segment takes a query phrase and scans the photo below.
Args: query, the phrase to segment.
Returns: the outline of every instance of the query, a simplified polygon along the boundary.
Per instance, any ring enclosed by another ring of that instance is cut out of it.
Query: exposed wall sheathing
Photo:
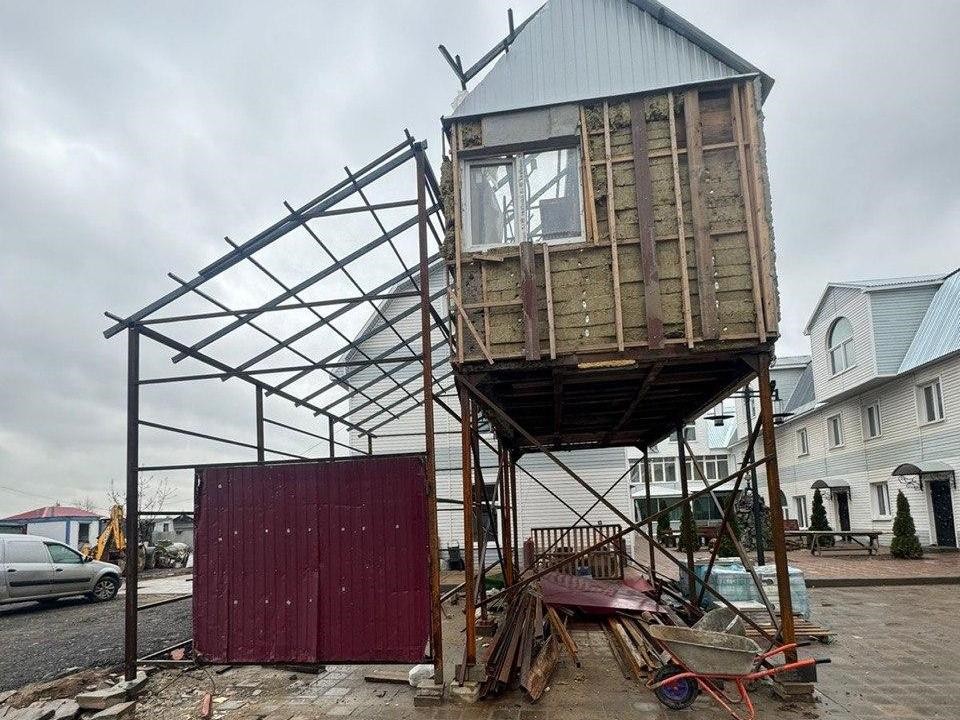
[[[692,197],[688,156],[684,92],[654,94],[632,104],[629,98],[584,104],[581,115],[585,242],[549,246],[552,313],[548,313],[543,247],[534,245],[536,294],[541,354],[549,358],[551,334],[557,356],[584,351],[607,351],[648,345],[648,291],[659,297],[664,342],[693,346],[704,343],[703,312],[709,312],[717,334],[710,347],[721,348],[724,341],[768,340],[768,329],[775,328],[777,308],[770,229],[759,225],[769,222],[766,177],[758,145],[759,121],[744,84],[699,90],[691,101],[699,107],[702,156],[698,197]],[[481,253],[460,253],[461,303],[493,359],[524,356],[524,331],[518,247],[508,246]],[[646,148],[638,160],[649,165],[649,194],[652,199],[652,228],[646,228],[638,204],[634,122],[644,122]],[[712,261],[712,277],[701,277],[695,233],[695,210],[703,219],[705,244],[699,245],[700,256]],[[454,126],[464,147],[482,145],[479,121]],[[485,356],[471,332],[461,332],[464,360],[480,360]],[[656,269],[644,268],[642,243],[653,243]],[[703,292],[716,303],[700,305]]]

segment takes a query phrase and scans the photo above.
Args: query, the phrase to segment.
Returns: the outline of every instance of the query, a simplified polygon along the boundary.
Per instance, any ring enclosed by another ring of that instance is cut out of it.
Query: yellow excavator
[[[125,568],[127,553],[127,542],[124,530],[124,514],[123,507],[118,504],[111,507],[110,518],[100,534],[95,545],[84,544],[81,548],[80,553],[94,560],[100,560],[118,565],[122,572]],[[138,568],[143,570],[145,563],[145,551],[140,547],[138,554]]]

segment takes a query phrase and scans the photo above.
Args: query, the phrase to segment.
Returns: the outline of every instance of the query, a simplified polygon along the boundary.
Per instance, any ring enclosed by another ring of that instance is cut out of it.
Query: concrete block
[[[414,697],[414,707],[421,707],[438,706],[443,704],[445,687],[444,684],[435,683],[432,679],[428,679],[421,682],[417,687]]]
[[[449,696],[451,701],[459,703],[470,704],[476,703],[479,699],[479,684],[472,681],[468,681],[462,686],[452,682],[449,689]]]
[[[132,700],[114,705],[91,716],[90,720],[122,720],[134,717],[134,711],[136,703]]]
[[[75,700],[81,709],[86,710],[103,710],[124,702],[127,700],[127,691],[123,688],[118,686],[114,686],[109,688],[81,693],[75,696]]]
[[[122,689],[125,694],[127,699],[132,699],[140,693],[144,687],[147,681],[147,675],[145,671],[138,671],[136,677],[132,680],[119,682],[114,687],[117,689]]]
[[[813,683],[797,682],[782,682],[774,677],[772,685],[775,694],[781,699],[786,701],[804,703],[815,703],[817,700],[815,694],[815,686]]]

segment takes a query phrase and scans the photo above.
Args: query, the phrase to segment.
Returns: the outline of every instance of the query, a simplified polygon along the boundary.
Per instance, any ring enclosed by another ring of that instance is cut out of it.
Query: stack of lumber
[[[815,623],[805,619],[799,615],[794,615],[795,638],[799,643],[814,640],[824,643],[829,643],[834,640],[836,633]],[[772,635],[776,635],[776,629],[770,620],[769,615],[757,613],[751,613],[751,617],[764,632]],[[746,636],[759,641],[764,639],[760,631],[752,626],[746,625]],[[778,615],[778,624],[780,619]]]
[[[560,647],[564,647],[578,666],[577,647],[556,610],[544,604],[536,587],[526,586],[511,597],[505,609],[497,632],[488,647],[485,659],[486,678],[481,685],[480,694],[483,699],[493,697],[510,688],[522,687],[532,701],[538,700],[544,692],[560,657]]]
[[[645,684],[662,665],[659,650],[646,631],[647,625],[660,622],[656,615],[645,612],[638,616],[620,613],[603,618],[602,626],[610,646],[612,654],[625,678],[632,680],[639,684]]]

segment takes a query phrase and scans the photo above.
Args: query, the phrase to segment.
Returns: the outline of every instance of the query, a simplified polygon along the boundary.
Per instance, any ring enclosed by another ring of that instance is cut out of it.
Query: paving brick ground
[[[528,703],[519,692],[508,693],[497,701],[466,706],[450,704],[435,708],[413,708],[413,690],[405,686],[366,683],[362,677],[371,668],[337,666],[318,676],[247,666],[220,673],[214,669],[158,672],[151,678],[149,691],[137,708],[138,719],[195,717],[204,692],[216,694],[215,717],[243,720],[301,720],[305,718],[346,717],[368,720],[383,718],[438,720],[613,720],[630,718],[718,720],[727,716],[706,699],[700,698],[691,711],[671,712],[659,705],[648,691],[627,682],[617,671],[601,632],[575,631],[581,649],[582,669],[565,660],[554,675],[549,693],[536,705]],[[833,664],[821,667],[820,702],[814,705],[783,704],[764,686],[753,692],[761,720],[785,719],[822,720],[956,720],[960,715],[960,626],[956,621],[956,588],[949,586],[878,588],[811,589],[810,593],[815,620],[838,631],[837,642],[808,648],[812,655],[832,657]],[[450,608],[445,637],[457,641],[463,620],[456,607]],[[447,653],[448,674],[459,657],[452,641]]]

